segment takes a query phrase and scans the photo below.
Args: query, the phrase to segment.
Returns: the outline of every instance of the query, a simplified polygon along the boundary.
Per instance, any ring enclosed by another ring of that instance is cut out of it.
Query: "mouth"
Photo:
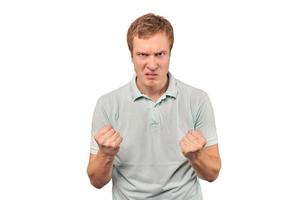
[[[144,75],[149,76],[158,76],[158,74],[152,73],[147,73]]]
[[[159,74],[151,73],[147,73],[145,74],[148,79],[155,79],[158,75]]]

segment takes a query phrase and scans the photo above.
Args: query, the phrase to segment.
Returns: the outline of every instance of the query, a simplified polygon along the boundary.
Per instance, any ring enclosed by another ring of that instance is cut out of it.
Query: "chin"
[[[144,84],[149,87],[153,87],[157,85],[158,83],[158,81],[156,80],[146,80],[145,79]]]
[[[156,81],[147,81],[146,80],[145,85],[149,87],[153,87],[157,85]]]

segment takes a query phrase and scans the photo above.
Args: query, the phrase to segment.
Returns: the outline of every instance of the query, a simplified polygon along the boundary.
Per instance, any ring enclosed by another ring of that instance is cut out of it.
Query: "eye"
[[[155,56],[160,57],[165,55],[167,53],[163,52],[158,52],[160,53],[156,53]]]
[[[138,56],[145,57],[149,55],[145,53],[137,53]]]

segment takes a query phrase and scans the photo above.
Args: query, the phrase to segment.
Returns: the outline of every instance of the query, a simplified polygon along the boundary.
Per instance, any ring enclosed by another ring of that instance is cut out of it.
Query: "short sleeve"
[[[206,146],[210,146],[218,143],[218,139],[216,129],[214,113],[212,105],[209,96],[206,94],[200,102],[196,115],[195,123],[195,127],[194,128],[202,133],[205,138],[206,138],[207,142]]]
[[[102,104],[100,97],[97,102],[96,106],[94,110],[92,121],[91,135],[90,148],[90,153],[93,154],[97,154],[97,153],[99,149],[98,145],[95,140],[94,137],[99,130],[100,129],[104,126],[110,124],[109,121],[109,119],[107,114],[105,111],[103,103]]]

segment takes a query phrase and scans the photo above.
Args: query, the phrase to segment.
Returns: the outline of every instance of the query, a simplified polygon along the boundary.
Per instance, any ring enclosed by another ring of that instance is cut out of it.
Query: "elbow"
[[[209,174],[208,173],[206,177],[204,177],[205,180],[209,182],[213,182],[218,178],[221,167],[221,165],[219,165],[217,166],[212,168]]]
[[[219,174],[217,173],[213,173],[209,175],[208,174],[205,178],[204,176],[204,179],[209,182],[213,182],[217,179]]]
[[[204,179],[209,182],[213,182],[217,179],[218,175],[214,175],[216,176],[209,176]]]
[[[106,185],[109,181],[103,181],[96,178],[94,174],[89,172],[88,170],[87,172],[91,185],[98,189],[100,189]]]
[[[98,189],[100,189],[105,186],[108,182],[106,181],[100,181],[96,179],[93,177],[89,177],[91,185]]]
[[[100,189],[105,185],[98,183],[96,183],[91,181],[91,185],[93,185],[96,189]]]

